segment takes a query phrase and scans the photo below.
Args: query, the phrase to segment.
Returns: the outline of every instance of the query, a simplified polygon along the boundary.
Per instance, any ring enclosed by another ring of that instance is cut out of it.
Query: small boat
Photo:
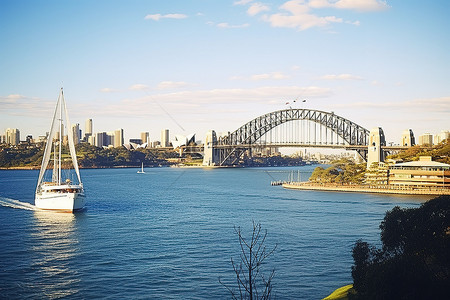
[[[143,163],[142,161],[141,168],[141,169],[136,172],[138,173],[145,173],[144,170]]]
[[[80,210],[84,208],[86,202],[83,185],[81,181],[75,149],[73,131],[69,119],[63,92],[63,89],[61,89],[57,102],[49,134],[47,140],[35,194],[35,206],[41,209],[68,212],[72,212]],[[70,158],[63,155],[63,148],[66,148],[64,134],[65,128],[67,131],[67,141]],[[53,168],[49,170],[49,164],[52,159],[53,163]],[[51,179],[49,177],[51,172]]]

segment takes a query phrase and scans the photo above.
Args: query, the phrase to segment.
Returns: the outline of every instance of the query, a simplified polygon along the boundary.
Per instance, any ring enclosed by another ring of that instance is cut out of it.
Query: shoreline
[[[17,166],[15,167],[0,167],[0,170],[40,170],[41,166]],[[140,168],[140,166],[98,166],[96,167],[79,167],[79,169],[107,169],[126,168]],[[143,168],[160,168],[169,167],[172,165],[163,165],[161,166],[147,166]]]
[[[377,188],[361,185],[351,185],[347,186],[343,185],[324,185],[316,184],[305,182],[286,182],[282,184],[282,187],[287,189],[310,190],[335,192],[339,192],[368,193],[389,194],[421,195],[450,195],[450,190],[422,189],[401,189]]]

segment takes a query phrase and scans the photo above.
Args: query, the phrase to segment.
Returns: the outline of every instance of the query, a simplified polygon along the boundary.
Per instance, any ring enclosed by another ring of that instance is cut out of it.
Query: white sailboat
[[[141,168],[141,169],[136,172],[138,173],[145,173],[144,170],[143,163],[142,161]]]
[[[35,195],[35,206],[40,209],[72,212],[83,209],[86,203],[83,185],[81,179],[78,167],[74,143],[73,134],[68,115],[66,104],[64,98],[63,89],[61,89],[56,106],[49,134],[47,140]],[[64,131],[65,127],[67,130],[70,159],[63,159],[63,152],[62,154]],[[48,168],[51,158],[53,161],[53,167],[52,172]],[[76,176],[69,170],[72,168],[66,168],[68,164],[72,166]],[[51,172],[51,179],[47,178]]]

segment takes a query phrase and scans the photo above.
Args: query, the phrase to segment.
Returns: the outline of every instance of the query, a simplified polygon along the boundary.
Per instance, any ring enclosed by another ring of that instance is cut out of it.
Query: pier
[[[371,193],[386,194],[398,194],[421,195],[450,195],[450,189],[426,188],[417,188],[413,189],[401,188],[386,186],[353,185],[346,185],[324,184],[317,184],[306,182],[292,182],[286,182],[282,184],[283,188],[289,189],[308,190],[328,191],[339,192]]]

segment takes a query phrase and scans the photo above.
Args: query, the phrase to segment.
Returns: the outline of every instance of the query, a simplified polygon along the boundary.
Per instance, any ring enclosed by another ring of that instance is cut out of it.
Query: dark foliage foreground
[[[382,248],[378,249],[359,239],[353,249],[354,266],[352,268],[353,284],[354,292],[349,294],[349,299],[448,299],[450,292],[450,196],[440,196],[423,204],[419,208],[403,209],[396,207],[386,213],[385,217],[380,226],[381,234]]]

